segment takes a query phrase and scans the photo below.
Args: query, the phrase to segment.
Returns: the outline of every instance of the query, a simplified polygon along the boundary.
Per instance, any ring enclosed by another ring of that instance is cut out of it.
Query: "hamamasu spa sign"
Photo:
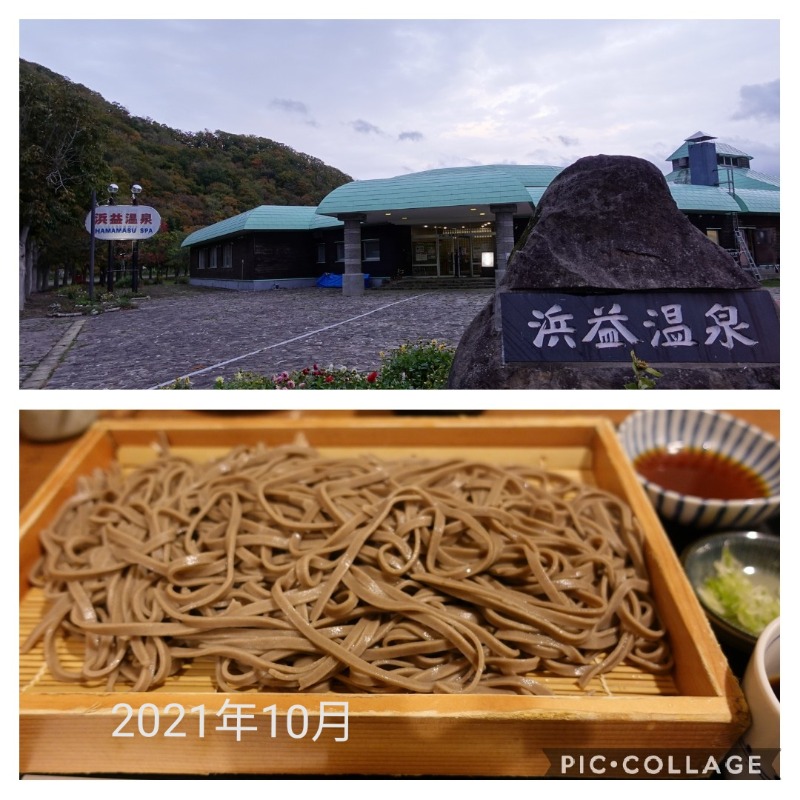
[[[138,240],[150,238],[159,231],[161,223],[161,217],[153,207],[138,205],[97,206],[94,212],[95,226],[94,234],[97,239],[106,240]],[[85,224],[86,230],[91,234],[92,211],[87,214]]]
[[[632,292],[620,294],[582,295],[551,291],[503,293],[501,298],[503,356],[505,363],[560,362],[617,362],[630,360],[631,350],[640,358],[651,363],[705,362],[720,363],[779,363],[779,321],[772,297],[767,291],[719,291]]]

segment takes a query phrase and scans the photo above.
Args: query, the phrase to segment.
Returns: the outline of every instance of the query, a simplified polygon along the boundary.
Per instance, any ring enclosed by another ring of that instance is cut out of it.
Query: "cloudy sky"
[[[565,166],[581,157],[602,153],[640,156],[668,171],[667,155],[699,129],[754,156],[753,169],[779,174],[779,24],[778,20],[526,19],[351,19],[251,19],[19,20],[19,55],[86,86],[135,114],[184,131],[216,130],[269,138],[311,155],[357,179],[388,177],[430,168],[495,163],[535,163]]]

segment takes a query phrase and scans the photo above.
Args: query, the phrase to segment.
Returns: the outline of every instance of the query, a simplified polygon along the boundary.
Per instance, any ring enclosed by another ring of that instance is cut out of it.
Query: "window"
[[[380,248],[378,239],[368,239],[362,241],[361,252],[363,261],[380,261]],[[336,244],[336,262],[344,262],[345,258],[345,254],[344,241],[338,241]],[[320,262],[318,257],[318,264]]]
[[[216,269],[218,266],[218,247],[210,247],[210,258],[209,269]]]
[[[718,156],[718,164],[725,166],[729,166],[743,168],[749,168],[749,161],[746,157],[724,156]]]
[[[317,243],[317,251],[316,264],[324,264],[326,261],[326,249],[324,243]]]
[[[232,269],[233,263],[233,248],[232,243],[226,243],[223,248],[223,268],[228,269]]]
[[[380,261],[380,243],[378,239],[367,239],[362,241],[362,256],[364,261]]]
[[[198,269],[202,270],[206,269],[207,265],[207,248],[201,248],[198,252]]]

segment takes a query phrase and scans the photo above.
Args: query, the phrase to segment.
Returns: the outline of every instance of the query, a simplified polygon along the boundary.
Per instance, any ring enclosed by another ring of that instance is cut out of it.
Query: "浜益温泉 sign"
[[[569,362],[581,361],[595,363],[629,360],[632,349],[640,359],[653,363],[701,362],[714,363],[778,363],[780,359],[779,321],[774,302],[769,293],[763,290],[674,291],[583,295],[549,291],[504,293],[501,297],[504,363]]]
[[[136,240],[149,238],[159,231],[161,223],[161,217],[153,207],[137,205],[109,205],[96,207],[94,211],[94,234],[97,239],[110,240]],[[92,211],[87,214],[85,223],[86,229],[91,234],[92,228]]]

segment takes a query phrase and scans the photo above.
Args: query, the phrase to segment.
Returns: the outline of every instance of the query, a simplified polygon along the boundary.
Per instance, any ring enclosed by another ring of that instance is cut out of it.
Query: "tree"
[[[65,231],[74,231],[75,238],[82,235],[84,217],[89,208],[92,188],[108,182],[108,171],[103,160],[101,144],[106,126],[95,105],[86,97],[72,90],[70,82],[20,59],[19,119],[20,129],[20,186],[19,201],[20,243],[19,247],[20,311],[33,288],[36,253],[51,250],[56,236],[63,237]]]
[[[185,232],[168,230],[166,224],[162,222],[161,230],[154,236],[143,243],[139,253],[139,260],[141,267],[148,270],[148,278],[152,280],[154,270],[159,281],[169,275],[171,269],[176,279],[183,273],[188,274],[188,252],[181,249],[181,244],[186,236]]]
[[[134,182],[145,188],[140,201],[157,208],[167,226],[169,248],[147,243],[140,253],[147,254],[151,245],[153,270],[187,271],[187,253],[177,245],[189,232],[263,204],[290,205],[316,205],[330,191],[352,179],[313,157],[269,139],[220,131],[183,132],[131,114],[122,106],[39,65],[20,60],[20,310],[28,294],[47,278],[47,270],[80,268],[82,247],[88,258],[88,237],[83,226],[93,189],[99,190],[112,181],[123,189]],[[78,252],[67,253],[74,241]]]

